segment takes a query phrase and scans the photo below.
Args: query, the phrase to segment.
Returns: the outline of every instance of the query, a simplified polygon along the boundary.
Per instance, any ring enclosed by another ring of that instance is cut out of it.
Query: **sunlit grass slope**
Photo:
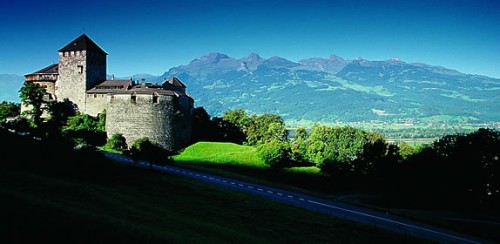
[[[245,165],[245,166],[262,168],[269,167],[257,156],[256,147],[240,145],[232,143],[210,142],[198,142],[186,148],[181,154],[174,156],[174,161],[182,162],[224,164]]]

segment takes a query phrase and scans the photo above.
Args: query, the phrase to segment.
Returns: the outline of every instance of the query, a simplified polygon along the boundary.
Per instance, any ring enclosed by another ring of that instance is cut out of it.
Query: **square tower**
[[[86,91],[92,88],[100,82],[106,80],[107,53],[103,50],[85,34],[83,34],[58,51],[59,53],[59,76],[56,82],[55,91],[56,97],[58,101],[69,100],[75,104],[80,112],[85,113]]]

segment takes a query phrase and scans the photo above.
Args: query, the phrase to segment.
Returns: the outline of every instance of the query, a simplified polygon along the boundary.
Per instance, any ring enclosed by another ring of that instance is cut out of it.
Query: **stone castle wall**
[[[90,115],[92,116],[96,116],[100,113],[102,113],[104,109],[108,110],[107,109],[110,99],[110,95],[106,94],[86,94],[85,113]]]
[[[160,96],[154,99],[153,95],[136,95],[134,99],[130,94],[116,94],[110,96],[110,100],[106,114],[106,129],[108,138],[114,134],[121,133],[125,138],[130,147],[136,139],[147,137],[152,141],[157,143],[168,150],[176,150],[186,145],[190,139],[191,133],[191,122],[190,113],[185,109],[181,107],[177,97],[173,96]]]
[[[89,52],[83,51],[59,52],[59,76],[56,82],[56,89],[55,89],[57,100],[62,101],[65,99],[72,101],[77,107],[80,112],[86,113],[85,108],[86,91],[91,88],[100,81],[106,80],[106,55],[94,52]]]

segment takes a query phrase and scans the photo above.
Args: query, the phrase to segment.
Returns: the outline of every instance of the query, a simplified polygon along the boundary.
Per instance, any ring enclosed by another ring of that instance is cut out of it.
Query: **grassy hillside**
[[[181,162],[205,163],[220,164],[226,164],[250,166],[260,168],[268,168],[257,155],[255,147],[239,145],[232,143],[199,142],[186,148],[181,154],[174,157],[175,160]]]
[[[222,142],[198,142],[184,149],[181,154],[174,156],[174,160],[178,162],[194,164],[199,164],[199,166],[210,164],[214,166],[243,167],[247,168],[247,167],[259,169],[270,170],[270,167],[267,165],[259,158],[255,147]],[[315,167],[294,167],[284,170],[290,172],[295,172],[319,174],[319,168]]]
[[[371,243],[375,242],[394,243],[412,242],[416,240],[381,231],[365,226],[297,208],[250,195],[223,189],[183,177],[120,165],[109,161],[97,154],[73,152],[49,143],[40,143],[12,137],[6,133],[1,133],[0,140],[11,142],[0,149],[4,159],[0,163],[0,217],[0,243],[6,243],[30,241],[65,243],[174,243],[182,242],[199,243],[289,243]],[[17,146],[31,153],[17,154],[12,152]]]
[[[320,169],[314,166],[286,168],[280,171],[273,170],[258,157],[255,147],[240,145],[232,143],[210,142],[198,142],[186,148],[178,155],[173,156],[175,163],[182,167],[186,167],[220,175],[257,183],[270,184],[279,187],[301,191],[304,189],[328,193],[330,193],[342,186],[337,186],[331,177],[327,177],[320,172]]]

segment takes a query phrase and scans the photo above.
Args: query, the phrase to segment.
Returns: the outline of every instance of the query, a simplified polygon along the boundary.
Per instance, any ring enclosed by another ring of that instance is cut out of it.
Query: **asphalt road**
[[[105,156],[118,162],[129,164],[135,166],[184,176],[232,189],[257,195],[277,201],[342,218],[366,224],[387,230],[417,237],[441,243],[486,243],[485,241],[465,235],[415,222],[385,213],[359,207],[347,204],[302,194],[257,184],[250,183],[196,171],[168,165],[167,166],[151,165],[148,162],[140,161],[136,164],[129,158],[124,156],[110,153],[104,153]]]

